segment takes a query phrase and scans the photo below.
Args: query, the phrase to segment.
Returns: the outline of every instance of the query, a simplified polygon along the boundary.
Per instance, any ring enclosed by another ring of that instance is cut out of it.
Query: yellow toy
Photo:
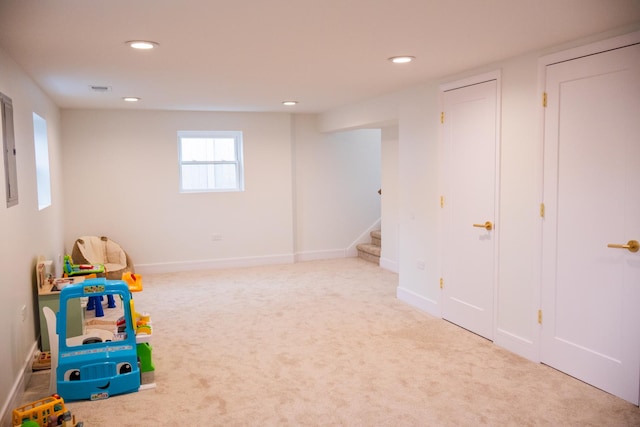
[[[140,369],[142,373],[154,371],[155,369],[152,360],[152,348],[148,341],[152,334],[152,327],[149,313],[140,313],[135,310],[134,298],[131,298],[130,305],[131,320],[136,334],[137,348],[137,352],[140,364]],[[142,279],[141,275],[128,272],[122,274],[122,280],[127,283],[130,292],[141,292],[143,289]]]
[[[121,280],[126,282],[131,292],[139,292],[143,290],[142,278],[141,275],[128,272],[122,274]]]
[[[81,422],[77,424],[73,421],[70,413],[66,408],[63,400],[58,394],[53,394],[52,396],[39,400],[30,403],[13,410],[12,417],[12,426],[17,427],[24,425],[37,425],[41,427],[52,427],[56,426],[73,427],[81,427],[83,423]]]

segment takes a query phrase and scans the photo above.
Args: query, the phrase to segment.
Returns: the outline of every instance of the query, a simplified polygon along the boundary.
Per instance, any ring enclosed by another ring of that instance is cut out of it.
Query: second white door
[[[493,340],[496,228],[500,225],[495,223],[497,143],[497,80],[491,80],[443,92],[443,116],[444,172],[445,187],[443,205],[444,244],[443,265],[443,289],[442,312],[444,318],[462,327],[489,339]]]
[[[544,195],[547,213],[543,228],[542,302],[543,316],[541,339],[541,361],[637,405],[640,400],[640,254],[636,245],[640,238],[640,43],[630,46],[552,64],[546,67],[546,88],[549,102],[545,112],[544,169]]]

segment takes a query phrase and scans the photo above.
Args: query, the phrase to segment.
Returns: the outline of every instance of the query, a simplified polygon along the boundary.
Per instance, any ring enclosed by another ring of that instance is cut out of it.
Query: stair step
[[[380,264],[381,246],[381,232],[378,230],[370,232],[371,243],[367,243],[359,244],[355,247],[358,251],[358,256],[363,259],[371,263]]]
[[[371,244],[379,246],[381,246],[381,231],[379,230],[374,231],[370,232],[371,242]]]
[[[377,245],[371,244],[359,244],[355,247],[360,251],[367,253],[367,254],[379,257],[381,253],[381,247]]]

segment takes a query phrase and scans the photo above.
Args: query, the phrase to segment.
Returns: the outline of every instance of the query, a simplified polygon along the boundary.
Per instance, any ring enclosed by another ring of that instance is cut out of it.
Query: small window
[[[33,112],[34,137],[36,170],[36,177],[38,201],[38,208],[41,210],[51,205],[50,165],[49,164],[48,146],[47,127],[46,120]]]
[[[12,99],[0,93],[0,105],[2,125],[2,132],[4,156],[5,183],[6,193],[6,198],[7,208],[18,204],[18,195],[17,174],[15,141],[14,132]]]
[[[242,131],[179,131],[178,135],[180,170],[180,192],[243,191],[242,138]]]

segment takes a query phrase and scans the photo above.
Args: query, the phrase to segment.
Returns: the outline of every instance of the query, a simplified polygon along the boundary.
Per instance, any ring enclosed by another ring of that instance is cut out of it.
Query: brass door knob
[[[627,249],[631,252],[638,252],[640,249],[640,245],[638,241],[634,240],[630,240],[627,244],[608,244],[607,246],[610,248],[614,248]]]
[[[473,224],[473,227],[484,228],[488,231],[491,231],[493,228],[493,224],[489,221],[487,221],[483,224]]]

